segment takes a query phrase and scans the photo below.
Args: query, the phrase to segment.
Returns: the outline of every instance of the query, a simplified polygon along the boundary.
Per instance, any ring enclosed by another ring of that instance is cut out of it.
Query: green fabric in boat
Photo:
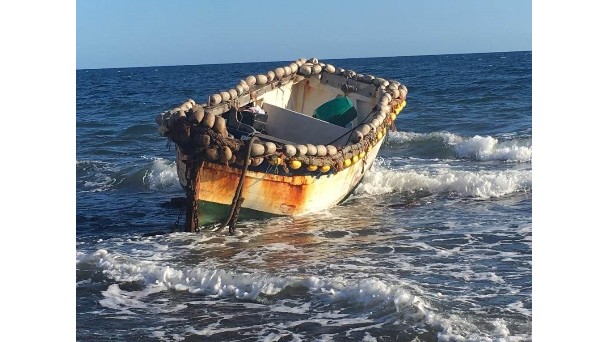
[[[345,128],[347,124],[354,120],[357,116],[357,112],[349,98],[344,96],[340,96],[327,102],[320,106],[314,111],[313,116],[314,117],[319,119]]]

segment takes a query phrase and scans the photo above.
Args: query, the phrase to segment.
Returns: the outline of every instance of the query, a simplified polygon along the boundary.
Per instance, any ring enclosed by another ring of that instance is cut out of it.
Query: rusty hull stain
[[[243,186],[242,196],[246,199],[242,206],[258,210],[277,214],[290,215],[298,213],[298,208],[304,208],[307,198],[306,193],[307,185],[315,181],[312,176],[286,176],[247,171]],[[241,170],[236,168],[207,162],[203,162],[199,180],[197,199],[207,201],[224,204],[231,204],[240,178]]]

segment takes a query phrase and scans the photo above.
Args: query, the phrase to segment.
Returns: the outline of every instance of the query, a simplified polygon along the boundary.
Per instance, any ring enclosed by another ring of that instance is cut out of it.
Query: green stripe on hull
[[[230,206],[228,205],[220,204],[212,202],[197,200],[199,225],[202,226],[218,223],[222,223],[226,221],[230,212]],[[262,219],[280,216],[247,208],[241,208],[238,217],[239,221],[245,219]]]

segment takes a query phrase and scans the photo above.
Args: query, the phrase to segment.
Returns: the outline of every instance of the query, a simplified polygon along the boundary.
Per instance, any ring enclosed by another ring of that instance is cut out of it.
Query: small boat
[[[180,182],[187,194],[185,231],[196,231],[199,226],[219,222],[229,226],[232,234],[237,217],[265,217],[279,215],[298,215],[326,209],[339,204],[353,192],[371,166],[389,130],[393,128],[396,117],[406,104],[407,88],[398,82],[335,67],[312,58],[301,59],[263,74],[245,77],[234,88],[211,95],[206,103],[197,103],[191,99],[176,107],[158,115],[156,119],[161,134],[175,143],[177,152],[176,162]]]

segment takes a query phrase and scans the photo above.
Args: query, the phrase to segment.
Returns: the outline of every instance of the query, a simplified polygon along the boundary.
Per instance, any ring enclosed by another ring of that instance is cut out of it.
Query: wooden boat
[[[264,74],[246,77],[233,88],[210,96],[208,102],[200,104],[191,99],[177,107],[158,115],[159,133],[176,143],[179,180],[187,194],[186,231],[194,231],[200,225],[215,222],[225,222],[233,230],[237,217],[253,217],[279,215],[296,215],[318,211],[337,205],[352,193],[372,164],[384,140],[396,117],[406,104],[407,87],[397,82],[338,68],[313,58],[299,60]]]

